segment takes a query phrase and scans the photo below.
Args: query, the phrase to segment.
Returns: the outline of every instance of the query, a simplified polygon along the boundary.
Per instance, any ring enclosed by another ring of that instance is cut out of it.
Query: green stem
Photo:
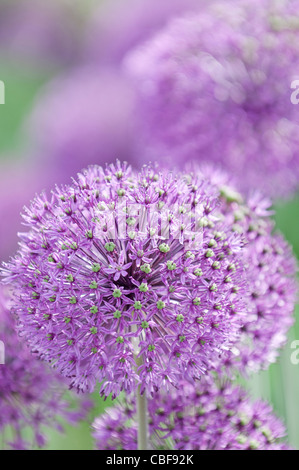
[[[148,415],[147,402],[146,391],[141,396],[140,390],[141,386],[139,385],[137,389],[136,399],[137,411],[138,435],[138,450],[148,450]],[[136,370],[142,363],[142,358],[138,357],[135,357],[136,365]]]
[[[145,390],[142,396],[140,393],[140,385],[137,391],[137,411],[138,433],[138,450],[148,450],[148,425],[147,404],[147,399]]]

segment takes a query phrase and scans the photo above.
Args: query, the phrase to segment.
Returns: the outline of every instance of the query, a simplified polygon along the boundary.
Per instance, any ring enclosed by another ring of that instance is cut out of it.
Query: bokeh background
[[[132,111],[131,91],[129,85],[119,77],[118,68],[126,52],[162,26],[171,17],[200,2],[182,2],[173,0],[170,7],[167,0],[161,12],[161,0],[144,1],[120,0],[0,0],[0,79],[5,85],[5,104],[0,106],[0,255],[1,261],[7,260],[17,247],[17,231],[21,230],[20,212],[33,196],[44,189],[49,190],[53,184],[67,182],[83,167],[90,163],[105,163],[119,158],[128,160],[134,165],[138,165],[138,156],[134,150],[134,141],[128,117]],[[299,338],[299,304],[295,311],[296,321],[289,333],[288,341],[276,363],[267,370],[241,381],[254,397],[267,399],[286,425],[290,444],[299,450],[299,365],[291,364],[291,342]],[[90,430],[91,421],[108,406],[114,405],[108,399],[105,403],[95,391],[93,395],[95,406],[88,421],[77,427],[66,426],[65,435],[47,430],[49,449],[91,449],[93,445]],[[299,260],[299,192],[287,200],[279,200],[274,203],[276,230],[281,231],[293,247],[295,254]]]

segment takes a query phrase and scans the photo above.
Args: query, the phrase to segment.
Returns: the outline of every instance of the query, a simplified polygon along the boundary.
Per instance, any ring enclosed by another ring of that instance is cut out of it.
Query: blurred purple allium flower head
[[[65,64],[70,62],[78,51],[75,45],[79,37],[78,33],[75,28],[75,15],[72,15],[72,10],[63,5],[61,1],[52,0],[51,2],[47,1],[31,0],[22,1],[18,0],[2,0],[0,7],[0,45],[1,53],[7,55],[11,59],[23,60],[30,63],[36,63],[48,65],[53,64]]]
[[[286,343],[288,330],[294,321],[293,313],[295,304],[298,297],[298,284],[296,280],[297,264],[291,248],[282,235],[274,232],[275,225],[270,216],[274,212],[270,211],[271,202],[257,192],[252,192],[246,202],[241,194],[237,192],[231,179],[227,175],[209,166],[201,169],[202,177],[210,180],[218,189],[221,202],[221,213],[227,224],[231,225],[233,231],[243,234],[246,240],[246,245],[243,251],[243,262],[246,270],[247,284],[247,314],[242,327],[239,343],[220,360],[226,368],[234,367],[247,372],[266,368],[277,359],[281,347]]]
[[[65,183],[69,180],[69,174],[75,174],[83,168],[91,164],[101,164],[114,162],[116,158],[130,160],[133,136],[131,129],[134,103],[132,90],[125,79],[120,77],[118,73],[108,68],[90,66],[75,69],[71,72],[55,79],[49,83],[38,97],[29,121],[29,131],[36,156],[36,165],[49,173],[52,181]]]
[[[130,53],[125,60],[125,69],[132,80],[138,96],[137,114],[141,148],[146,147],[145,157],[151,159],[156,155],[165,155],[165,163],[174,162],[181,166],[187,160],[214,162],[235,174],[240,189],[246,191],[252,188],[259,188],[273,196],[286,195],[298,187],[299,175],[299,108],[291,103],[291,83],[299,77],[298,13],[295,2],[277,2],[276,6],[269,0],[262,1],[240,0],[230,4],[230,9],[224,1],[211,2],[198,13],[175,19],[163,30],[135,51]]]
[[[34,197],[35,192],[40,193],[47,185],[45,180],[48,176],[37,170],[36,166],[32,165],[32,161],[26,158],[22,162],[18,161],[14,155],[8,155],[5,161],[11,160],[15,163],[1,163],[0,170],[0,220],[2,221],[0,229],[0,260],[6,260],[17,248],[17,233],[22,227],[20,217],[20,213],[25,203]]]
[[[214,381],[209,377],[205,377],[195,386],[188,383],[180,382],[178,387],[166,394],[164,390],[157,391],[148,401],[150,429],[149,427],[151,449],[202,450],[284,450],[289,448],[282,440],[286,433],[284,425],[273,413],[272,409],[267,403],[260,401],[252,402],[246,392],[239,387],[231,385],[228,381]],[[137,450],[137,429],[135,400],[131,398],[128,402],[120,404],[113,408],[108,408],[107,412],[96,419],[93,424],[93,432],[96,448],[100,450]]]
[[[167,23],[170,19],[187,11],[192,11],[199,8],[197,0],[127,0],[124,2],[121,0],[108,0],[101,5],[92,17],[91,22],[88,28],[86,41],[87,45],[86,55],[87,59],[99,63],[106,63],[117,65],[121,62],[125,54],[130,50],[150,37]],[[202,5],[206,0],[201,0]]]
[[[4,267],[4,277],[14,285],[14,310],[18,318],[20,335],[26,339],[32,349],[64,375],[71,379],[71,385],[81,391],[92,391],[97,383],[103,381],[101,393],[106,396],[111,393],[116,397],[122,389],[129,392],[140,386],[141,393],[176,384],[181,377],[193,381],[212,366],[212,359],[237,341],[239,328],[243,323],[245,288],[244,271],[242,260],[243,239],[218,214],[218,191],[200,176],[176,174],[146,166],[138,174],[125,164],[118,162],[105,168],[91,166],[68,186],[56,187],[49,199],[45,194],[35,199],[24,215],[25,224],[29,227],[28,232],[20,234],[20,248],[18,254]]]
[[[74,424],[85,417],[91,406],[91,401],[74,400],[66,396],[67,385],[60,375],[52,371],[45,364],[29,353],[28,349],[20,340],[15,330],[14,321],[9,311],[10,299],[1,287],[0,294],[0,333],[1,347],[5,347],[1,350],[0,373],[0,431],[3,436],[3,447],[21,450],[34,447],[42,447],[47,443],[44,433],[45,427],[51,427],[63,431],[62,420],[66,420]]]

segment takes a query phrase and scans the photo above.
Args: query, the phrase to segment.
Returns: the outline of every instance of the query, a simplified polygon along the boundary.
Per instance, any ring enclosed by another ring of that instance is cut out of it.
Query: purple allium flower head
[[[227,224],[231,224],[232,230],[244,235],[246,241],[246,245],[243,251],[243,260],[247,276],[247,310],[248,314],[244,320],[240,339],[235,348],[222,357],[221,361],[226,369],[230,366],[236,367],[244,371],[256,371],[267,366],[276,360],[279,353],[279,349],[286,343],[288,331],[294,320],[293,313],[298,294],[298,285],[296,280],[297,264],[291,248],[280,233],[273,233],[274,223],[269,217],[272,213],[269,209],[271,205],[270,201],[257,192],[253,192],[245,201],[241,194],[236,191],[232,182],[228,176],[210,167],[206,167],[201,170],[203,178],[208,178],[218,189],[221,201],[221,212]]]
[[[72,423],[76,423],[85,417],[91,406],[91,401],[77,401],[78,409],[75,409],[65,394],[67,385],[60,375],[50,370],[45,364],[29,353],[28,348],[21,342],[16,333],[13,319],[9,311],[10,299],[1,287],[0,294],[0,396],[0,431],[3,436],[3,444],[5,448],[24,449],[35,447],[43,447],[47,442],[44,434],[45,426],[63,430],[60,419],[67,420]],[[27,431],[31,429],[31,438]]]
[[[17,58],[18,61],[26,59],[26,62],[43,63],[47,65],[51,64],[64,63],[69,62],[74,58],[76,49],[75,45],[78,34],[75,29],[75,18],[72,18],[72,11],[59,1],[48,1],[28,0],[24,1],[16,0],[2,0],[0,7],[0,43],[1,53],[7,55],[11,58]]]
[[[137,450],[137,425],[135,413],[136,413],[136,405],[131,401],[124,404],[125,403],[109,408],[106,412],[95,419],[92,426],[93,428],[93,436],[98,450]]]
[[[299,175],[299,118],[298,107],[291,103],[291,85],[299,76],[298,14],[296,1],[278,2],[276,6],[269,0],[240,0],[230,4],[230,9],[224,1],[211,2],[198,13],[174,20],[162,31],[126,58],[125,67],[137,91],[138,98],[137,113],[141,148],[148,148],[143,154],[151,160],[155,155],[165,155],[165,164],[170,161],[180,165],[187,160],[215,162],[235,174],[240,189],[246,191],[252,188],[259,188],[274,196],[286,195],[298,187]]]
[[[231,385],[228,381],[214,381],[209,377],[205,377],[195,386],[188,383],[181,382],[177,388],[166,394],[164,390],[157,392],[148,401],[150,444],[152,449],[203,450],[284,450],[289,448],[282,440],[286,434],[284,424],[274,415],[270,406],[264,402],[260,401],[252,402],[246,392],[239,387]],[[114,408],[109,408],[104,415],[97,417],[93,424],[95,444],[99,450],[113,450],[117,449],[132,450],[137,450],[137,437],[136,408],[134,398],[125,403],[121,403]]]
[[[138,174],[125,164],[118,162],[105,168],[94,166],[81,173],[72,185],[55,189],[49,199],[44,195],[35,199],[23,217],[30,231],[20,234],[20,249],[16,257],[4,267],[4,275],[14,286],[14,310],[18,317],[21,334],[38,354],[71,380],[72,386],[83,391],[92,391],[97,382],[104,381],[101,391],[105,396],[111,393],[115,396],[122,390],[130,392],[140,385],[141,389],[151,391],[176,383],[181,376],[192,381],[212,366],[212,358],[237,340],[239,327],[243,323],[245,286],[242,258],[243,239],[218,216],[218,191],[200,176],[193,175],[188,177],[164,171],[157,173],[154,168],[146,167]]]
[[[156,0],[127,0],[125,3],[121,0],[108,0],[102,4],[93,16],[89,26],[86,40],[87,44],[86,54],[89,60],[117,65],[121,62],[125,54],[130,50],[150,37],[167,23],[170,19],[187,11],[191,11],[198,7],[198,2],[195,0],[163,0],[163,2]],[[201,4],[205,2],[207,0],[202,0]]]
[[[75,174],[87,165],[114,162],[116,158],[130,160],[133,136],[131,129],[131,125],[133,106],[133,93],[126,80],[120,77],[118,73],[110,69],[90,66],[74,69],[71,73],[61,76],[50,82],[39,96],[34,107],[33,112],[29,120],[29,132],[36,154],[36,164],[49,172],[51,179],[57,183],[69,181],[69,174]]]

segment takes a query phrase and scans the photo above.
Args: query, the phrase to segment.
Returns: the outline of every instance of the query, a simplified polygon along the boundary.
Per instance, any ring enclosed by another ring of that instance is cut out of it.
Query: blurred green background
[[[13,154],[15,159],[21,160],[27,146],[25,135],[22,129],[27,115],[31,109],[34,99],[42,86],[50,79],[54,72],[50,73],[43,69],[38,68],[21,66],[0,56],[0,79],[6,84],[6,105],[0,105],[0,165]],[[296,310],[297,321],[289,333],[289,339],[276,364],[272,365],[268,370],[255,375],[243,382],[256,398],[260,397],[269,401],[278,415],[282,418],[286,425],[288,432],[288,438],[291,445],[299,450],[299,365],[292,365],[290,358],[292,351],[290,344],[295,339],[299,339],[299,304]],[[95,403],[95,408],[91,414],[89,423],[84,423],[77,427],[66,426],[66,435],[46,430],[49,437],[48,449],[92,449],[92,439],[90,431],[90,424],[95,416],[101,413],[107,406],[111,406],[111,402],[102,400],[96,391],[93,395]],[[290,201],[282,201],[276,204],[275,220],[277,224],[277,230],[281,231],[291,244],[299,260],[299,194]]]

